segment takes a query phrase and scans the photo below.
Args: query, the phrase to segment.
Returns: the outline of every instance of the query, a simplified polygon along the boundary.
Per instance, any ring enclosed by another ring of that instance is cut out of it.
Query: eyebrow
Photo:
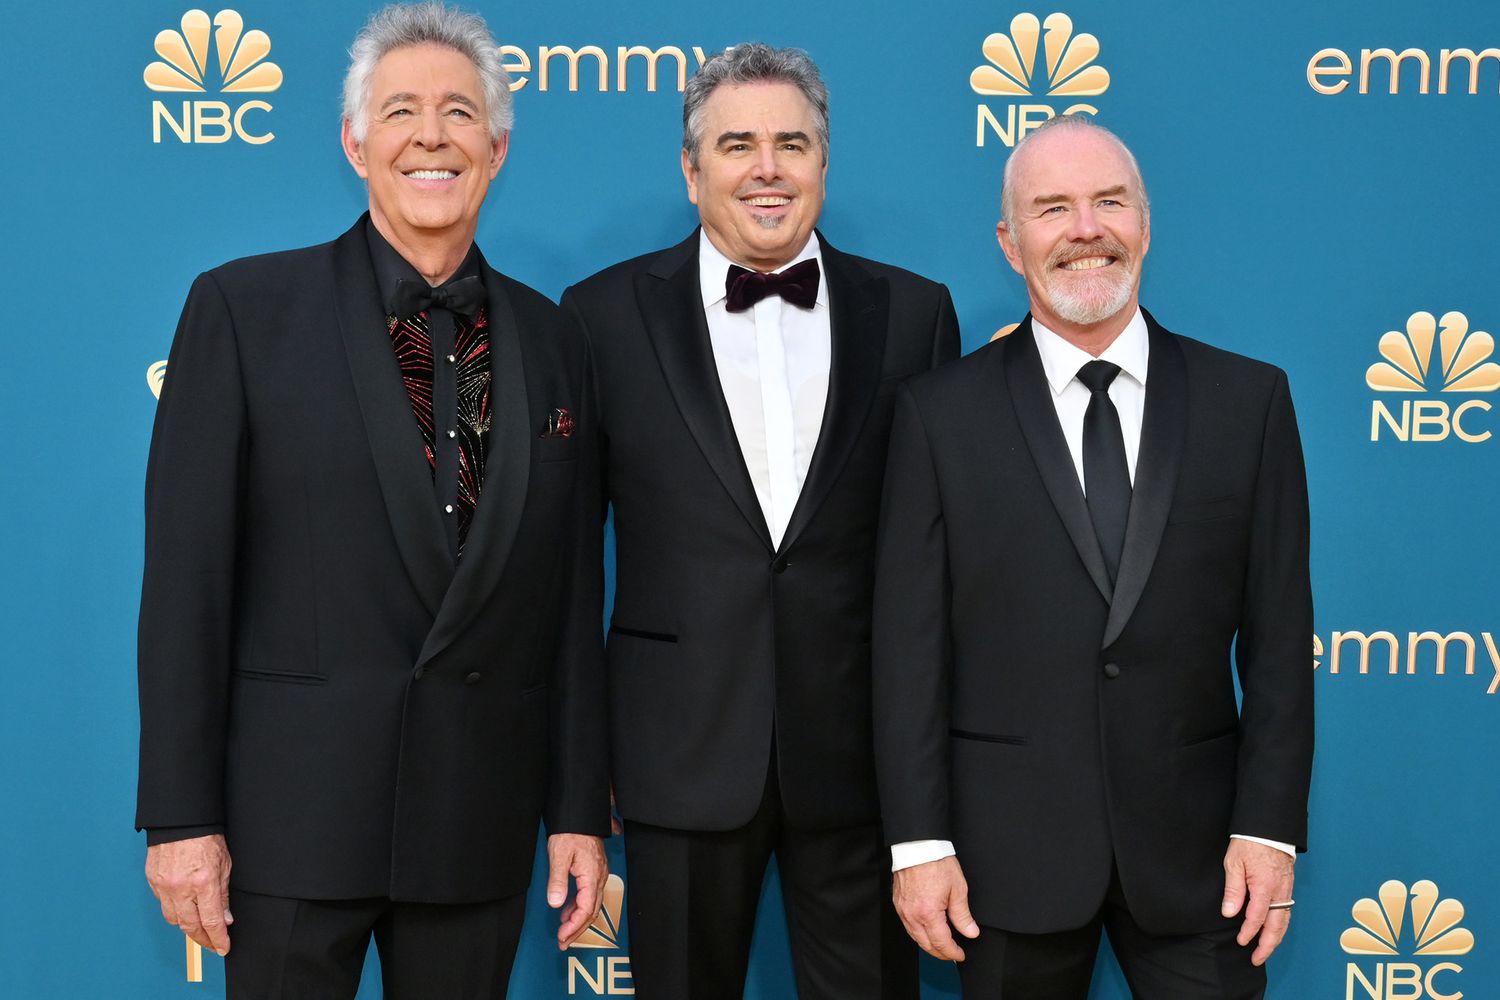
[[[1032,205],[1041,206],[1063,203],[1072,200],[1070,196],[1059,193],[1036,196],[1032,201]],[[1116,185],[1111,187],[1097,191],[1091,196],[1095,199],[1109,197],[1123,196],[1128,194],[1128,188],[1124,185]]]
[[[756,137],[756,133],[749,131],[726,131],[719,136],[716,142],[716,146],[720,146],[730,143],[751,141]],[[810,137],[803,131],[783,131],[774,134],[774,140],[778,143],[794,141],[810,142]]]
[[[404,103],[419,103],[419,99],[416,94],[409,92],[401,92],[389,96],[381,105],[382,111],[395,104]],[[477,112],[477,105],[473,100],[458,92],[450,92],[443,97],[442,104],[455,103],[463,105]]]

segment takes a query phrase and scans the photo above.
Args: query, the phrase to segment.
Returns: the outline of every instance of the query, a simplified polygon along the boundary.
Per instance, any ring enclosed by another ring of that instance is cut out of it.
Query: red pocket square
[[[547,428],[541,437],[560,437],[565,438],[570,437],[574,427],[574,422],[568,408],[555,408],[550,411],[547,421]]]

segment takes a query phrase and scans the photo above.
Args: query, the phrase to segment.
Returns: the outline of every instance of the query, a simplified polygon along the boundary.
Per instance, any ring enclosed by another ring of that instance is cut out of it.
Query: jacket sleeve
[[[1309,512],[1304,460],[1286,376],[1278,371],[1267,412],[1251,520],[1245,599],[1236,644],[1236,663],[1242,691],[1241,737],[1237,767],[1237,791],[1230,829],[1237,832],[1307,848],[1307,809],[1313,748],[1313,683],[1309,643],[1314,629],[1309,567]]]
[[[248,432],[235,329],[226,298],[210,273],[194,282],[176,332],[154,426],[146,477],[144,570],[138,638],[140,741],[137,828],[212,826],[225,822],[223,789],[228,687],[234,619],[236,561]]]
[[[580,378],[579,412],[574,433],[580,437],[576,479],[569,522],[572,534],[569,570],[563,598],[565,603],[551,693],[549,736],[549,790],[544,820],[549,833],[579,833],[606,837],[610,835],[608,742],[603,635],[603,582],[598,415],[592,368],[585,340]]]
[[[873,619],[873,696],[876,770],[886,842],[951,839],[949,815],[949,610],[948,557],[939,486],[928,439],[917,404],[907,386],[898,389],[879,525]]]

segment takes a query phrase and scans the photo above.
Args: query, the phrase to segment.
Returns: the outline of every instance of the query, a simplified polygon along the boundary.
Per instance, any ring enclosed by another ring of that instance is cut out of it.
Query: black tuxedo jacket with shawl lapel
[[[237,887],[255,892],[303,898],[377,897],[436,903],[502,898],[528,887],[540,813],[551,830],[608,834],[597,509],[599,504],[586,347],[545,297],[481,264],[490,325],[493,412],[483,492],[457,569],[449,554],[422,441],[391,347],[361,222],[333,243],[232,262],[198,277],[183,310],[158,411],[147,477],[147,540],[140,632],[141,758],[137,826],[225,825]],[[578,425],[570,437],[542,436],[553,408],[567,408]]]
[[[870,709],[869,662],[874,537],[895,386],[905,377],[957,356],[959,330],[946,288],[896,268],[821,247],[831,309],[831,367],[824,417],[808,473],[780,547],[773,547],[720,386],[700,290],[698,232],[675,247],[616,265],[567,291],[562,301],[590,340],[599,394],[600,446],[617,547],[615,600],[608,644],[613,781],[618,807],[624,818],[681,829],[726,830],[746,824],[762,801],[774,734],[781,792],[788,818],[802,826],[838,827],[876,820]]]
[[[1134,918],[1153,933],[1192,933],[1219,926],[1225,852],[1231,832],[1304,845],[1313,734],[1307,495],[1300,443],[1285,375],[1275,368],[1167,332],[1148,316],[1150,352],[1139,460],[1118,583],[1110,584],[1028,320],[1012,335],[904,388],[898,400],[882,517],[875,620],[875,688],[881,800],[889,840],[951,839],[969,881],[974,916],[984,924],[1025,934],[1080,927],[1098,912],[1115,862]],[[1237,711],[1231,645],[1244,698]]]

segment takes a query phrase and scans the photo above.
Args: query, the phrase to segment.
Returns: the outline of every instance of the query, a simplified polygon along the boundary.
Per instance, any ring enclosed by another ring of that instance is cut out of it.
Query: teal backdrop
[[[611,262],[680,240],[696,222],[679,174],[680,100],[676,55],[660,51],[654,91],[634,46],[695,57],[747,39],[808,48],[832,88],[832,154],[823,229],[839,248],[901,264],[951,287],[969,351],[1024,314],[1027,298],[994,242],[1001,170],[1019,129],[1081,103],[1136,149],[1152,196],[1153,239],[1142,299],[1168,327],[1286,368],[1299,411],[1311,485],[1317,634],[1307,639],[1319,704],[1310,852],[1298,862],[1295,920],[1270,969],[1274,995],[1299,1000],[1444,1000],[1500,996],[1500,867],[1494,863],[1500,735],[1500,552],[1493,515],[1500,486],[1500,424],[1491,332],[1500,326],[1495,170],[1500,159],[1500,7],[1491,0],[1176,3],[1108,0],[829,0],[754,4],[478,2],[522,79],[509,158],[484,210],[477,237],[492,264],[550,295]],[[143,838],[131,830],[136,762],[135,625],[141,571],[143,474],[155,402],[152,388],[192,277],[229,258],[330,240],[364,209],[365,192],[338,149],[339,91],[347,44],[374,5],[368,0],[225,0],[268,39],[283,82],[272,92],[223,91],[214,58],[199,95],[152,91],[143,79],[158,31],[177,28],[192,0],[56,1],[8,8],[0,50],[13,90],[4,158],[3,314],[0,635],[6,689],[0,704],[0,995],[148,1000],[222,997],[222,963],[208,955],[202,984],[185,981],[183,936],[164,924],[142,878]],[[535,891],[510,996],[527,1000],[632,995],[627,928],[605,924],[594,949],[555,950],[554,919]],[[1031,13],[1081,62],[1075,79],[1050,73],[1043,53],[1000,93],[978,93],[970,76]],[[754,1000],[794,997],[775,877],[769,879],[747,995]],[[924,997],[956,997],[954,970],[926,963]],[[1100,963],[1093,998],[1129,995],[1112,963]],[[575,86],[561,45],[582,52]],[[378,977],[367,976],[361,998],[379,996]]]

